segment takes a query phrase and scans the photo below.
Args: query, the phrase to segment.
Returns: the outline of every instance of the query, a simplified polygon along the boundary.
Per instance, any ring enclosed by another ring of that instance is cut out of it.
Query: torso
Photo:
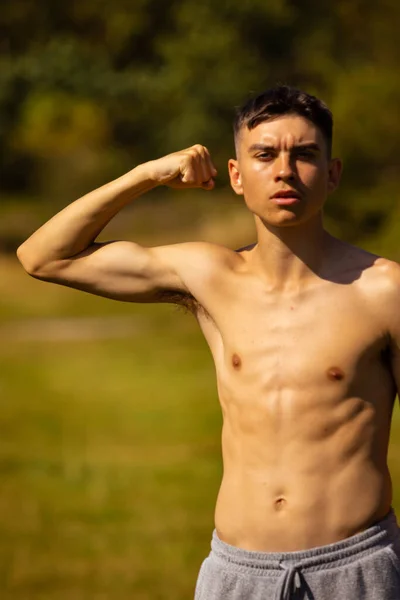
[[[198,295],[205,311],[198,314],[199,323],[210,347],[215,363],[219,396],[223,417],[222,446],[224,473],[215,510],[215,526],[221,539],[232,545],[255,551],[294,551],[333,543],[362,531],[385,516],[391,508],[392,486],[387,464],[387,455],[392,411],[396,390],[387,359],[388,342],[373,295],[374,286],[379,285],[380,270],[379,259],[351,246],[345,265],[331,280],[315,277],[315,281],[301,292],[280,292],[272,289],[251,271],[251,251],[240,252],[234,267],[223,269],[209,289],[202,288]]]

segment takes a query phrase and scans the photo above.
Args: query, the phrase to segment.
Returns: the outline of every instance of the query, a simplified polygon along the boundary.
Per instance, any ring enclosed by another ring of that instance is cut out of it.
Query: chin
[[[280,211],[270,211],[266,214],[253,212],[254,217],[259,219],[265,226],[270,227],[283,228],[299,226],[314,219],[322,209],[322,207],[317,207],[313,210],[304,210],[305,207],[300,207],[298,206],[296,211],[282,208]]]
[[[279,228],[292,227],[300,224],[308,220],[304,216],[300,216],[293,213],[289,213],[288,211],[285,211],[286,214],[280,214],[271,218],[271,216],[267,216],[257,215],[264,225],[270,227],[275,227]]]

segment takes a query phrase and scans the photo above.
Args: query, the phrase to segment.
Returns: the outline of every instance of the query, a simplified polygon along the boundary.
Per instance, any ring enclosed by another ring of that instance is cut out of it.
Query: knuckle
[[[196,153],[202,157],[203,157],[206,155],[206,151],[205,147],[199,144],[196,144],[194,147],[196,151]]]

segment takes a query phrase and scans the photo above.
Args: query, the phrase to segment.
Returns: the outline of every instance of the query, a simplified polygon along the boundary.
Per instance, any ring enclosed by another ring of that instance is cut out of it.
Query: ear
[[[230,159],[228,162],[228,167],[230,179],[231,186],[235,193],[239,195],[243,195],[243,187],[239,167],[238,161],[234,159]]]
[[[331,193],[335,191],[339,185],[343,167],[341,159],[336,158],[335,159],[331,159],[329,168],[328,179],[328,193]]]

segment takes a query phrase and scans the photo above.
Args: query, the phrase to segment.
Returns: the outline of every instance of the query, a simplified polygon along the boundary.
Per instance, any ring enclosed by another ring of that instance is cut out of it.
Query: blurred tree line
[[[249,95],[282,81],[322,97],[335,116],[334,151],[345,160],[342,188],[327,205],[326,213],[345,239],[358,242],[380,236],[395,247],[400,233],[400,215],[398,203],[400,119],[400,79],[396,74],[400,58],[400,46],[397,39],[400,16],[399,0],[323,0],[201,0],[70,0],[64,3],[51,0],[17,0],[3,3],[0,13],[0,192],[5,204],[50,201],[55,210],[89,189],[119,175],[139,163],[196,143],[208,145],[220,173],[220,182],[227,184],[226,161],[233,152],[232,121],[234,111]]]

